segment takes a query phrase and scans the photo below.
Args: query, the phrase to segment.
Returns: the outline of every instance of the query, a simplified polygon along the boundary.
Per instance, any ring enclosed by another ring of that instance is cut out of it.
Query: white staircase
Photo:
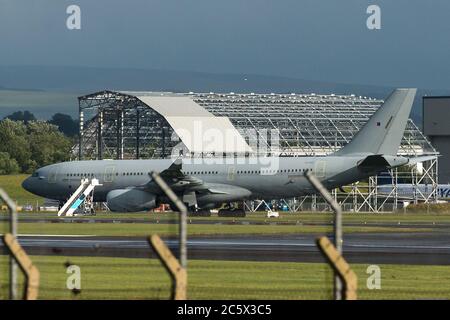
[[[93,178],[92,180],[86,179],[82,179],[80,185],[58,212],[58,216],[73,216],[74,212],[89,198],[91,193],[93,193],[95,187],[100,185],[98,179]]]

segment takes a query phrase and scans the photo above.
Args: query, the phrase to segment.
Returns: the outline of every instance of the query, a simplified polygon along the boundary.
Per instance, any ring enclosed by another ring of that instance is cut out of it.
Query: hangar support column
[[[136,110],[136,146],[135,155],[136,153],[135,159],[139,159],[140,157],[140,114],[139,110]]]
[[[98,160],[102,160],[103,158],[103,147],[102,143],[103,137],[102,138],[103,132],[103,116],[104,118],[103,110],[99,110],[98,114],[97,133],[97,158]]]
[[[82,160],[82,146],[83,142],[84,124],[84,114],[81,107],[81,103],[80,98],[78,98],[79,106],[79,141],[78,156],[78,160]]]
[[[124,118],[124,114],[123,110],[119,109],[118,111],[117,109],[117,117],[116,138],[116,158],[121,160],[122,158],[123,160],[123,134]]]

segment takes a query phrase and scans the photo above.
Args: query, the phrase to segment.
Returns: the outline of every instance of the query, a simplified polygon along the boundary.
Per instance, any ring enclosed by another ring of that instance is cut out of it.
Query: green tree
[[[78,122],[75,120],[69,115],[60,113],[55,113],[52,117],[48,122],[51,124],[56,125],[62,133],[64,133],[66,136],[73,137],[78,134],[78,130],[79,126]]]
[[[31,121],[35,121],[36,119],[34,115],[30,112],[26,110],[27,111],[21,112],[23,111],[17,111],[5,117],[5,119],[9,119],[15,121],[22,121],[26,124]]]
[[[21,170],[16,160],[11,158],[9,154],[5,152],[0,152],[0,175],[4,175],[8,174],[17,173]]]
[[[33,166],[40,167],[51,164],[68,160],[70,156],[71,144],[70,139],[66,137],[59,131],[57,126],[48,123],[43,121],[34,121],[28,123],[27,127],[28,137],[30,145],[31,155],[31,161],[34,161]]]
[[[26,127],[24,123],[19,121],[13,121],[9,119],[5,119],[0,122],[0,152],[4,152],[8,153],[11,159],[15,159],[22,171],[26,171],[28,168],[28,163],[29,163],[31,154],[30,149],[30,145],[28,140]]]

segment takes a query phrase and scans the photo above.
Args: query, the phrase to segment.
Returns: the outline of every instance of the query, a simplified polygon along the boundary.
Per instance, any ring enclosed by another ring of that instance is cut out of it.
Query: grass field
[[[425,213],[421,212],[409,213],[392,212],[374,213],[361,212],[357,213],[345,212],[343,215],[343,223],[367,224],[390,223],[427,224],[450,223],[450,213]],[[244,221],[266,223],[278,222],[276,223],[333,223],[334,214],[330,212],[302,212],[300,213],[280,212],[280,218],[267,218],[266,213],[261,211],[252,213],[248,212],[246,217],[242,218],[236,217],[219,217],[214,213],[210,218],[200,217],[189,217],[189,221],[204,220],[210,220],[228,222],[237,221],[235,222]],[[99,212],[94,216],[74,217],[74,219],[88,219],[92,218],[99,219],[132,219],[136,221],[155,221],[163,222],[168,220],[175,221],[178,217],[178,213],[165,212],[167,213],[153,212],[125,213]],[[18,218],[34,218],[38,219],[47,218],[57,218],[56,212],[47,213],[41,212],[37,213],[21,212]],[[2,214],[0,211],[0,218]]]
[[[148,236],[149,234],[170,235],[176,235],[179,227],[175,224],[166,224],[162,223],[154,224],[124,223],[19,223],[18,228],[18,234],[72,235],[120,236]],[[264,235],[277,234],[322,234],[333,231],[331,226],[326,226],[280,225],[228,225],[206,224],[190,224],[188,227],[188,235],[243,235],[266,234]],[[432,231],[432,228],[404,228],[369,226],[349,226],[343,228],[343,233],[352,233],[359,232],[363,233],[376,232],[421,232]],[[0,232],[7,230],[8,226],[6,222],[0,222]]]
[[[16,202],[19,205],[23,205],[30,204],[34,206],[38,203],[41,205],[44,199],[42,197],[36,196],[30,193],[21,187],[21,183],[30,175],[26,174],[20,174],[18,175],[0,175],[0,188],[4,189],[8,194],[12,200]]]
[[[332,273],[327,265],[316,263],[293,263],[190,260],[188,270],[188,298],[193,299],[332,299]],[[41,274],[40,299],[168,299],[170,286],[169,278],[158,261],[154,260],[125,258],[33,256],[33,260]],[[366,286],[368,274],[366,274],[367,265],[356,264],[351,266],[358,276],[358,295],[360,299],[450,299],[450,268],[446,266],[427,266],[381,265],[381,290],[369,290]],[[81,294],[75,295],[66,288],[67,275],[65,264],[68,260],[81,268]],[[6,295],[6,257],[0,255],[0,264],[3,268],[0,273],[0,284],[4,285],[0,290],[0,299]]]

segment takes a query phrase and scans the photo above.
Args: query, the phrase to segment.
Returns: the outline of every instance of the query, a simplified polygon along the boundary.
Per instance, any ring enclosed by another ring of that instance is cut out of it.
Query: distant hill
[[[184,71],[138,69],[75,67],[18,66],[0,66],[0,96],[0,116],[8,109],[30,106],[34,103],[39,104],[34,109],[37,114],[45,109],[43,113],[47,117],[56,112],[63,112],[77,115],[77,96],[105,89],[118,90],[136,90],[185,92],[253,92],[298,93],[351,94],[379,98],[385,98],[393,88],[391,87],[336,83],[272,76],[244,74],[218,74]],[[446,92],[420,89],[413,108],[412,117],[418,125],[421,125],[421,95],[450,94]],[[41,92],[29,91],[30,87]],[[27,90],[22,96],[19,90]],[[1,88],[15,88],[6,91]],[[13,99],[14,105],[9,105]]]

